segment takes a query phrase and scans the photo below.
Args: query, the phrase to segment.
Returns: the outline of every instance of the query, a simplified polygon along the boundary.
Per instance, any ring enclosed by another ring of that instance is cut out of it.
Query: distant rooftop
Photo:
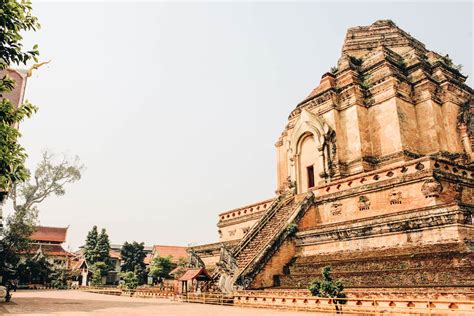
[[[34,231],[30,238],[33,242],[44,242],[65,243],[68,227],[53,227],[41,226],[37,226]]]
[[[179,246],[172,246],[158,245],[154,245],[153,248],[153,254],[158,254],[165,257],[167,256],[171,256],[174,262],[182,258],[187,258],[188,256],[187,251],[187,247]]]

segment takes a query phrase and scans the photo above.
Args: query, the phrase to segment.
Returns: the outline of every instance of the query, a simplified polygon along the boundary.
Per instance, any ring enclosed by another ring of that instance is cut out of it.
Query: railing
[[[240,277],[246,273],[249,275],[251,273],[247,271],[252,265],[255,267],[255,265],[261,263],[262,259],[267,258],[272,254],[272,248],[275,252],[276,248],[268,247],[269,244],[274,245],[276,244],[278,248],[284,240],[288,237],[288,233],[285,234],[286,229],[290,223],[298,222],[301,217],[306,211],[310,207],[314,197],[313,193],[309,192],[306,196],[301,202],[294,206],[293,205],[294,209],[298,209],[290,217],[287,221],[282,223],[279,227],[278,233],[274,235],[269,242],[267,246],[263,247],[255,256],[254,259],[247,263],[239,272]],[[283,202],[280,207],[286,206],[295,197],[291,197]],[[254,271],[252,278],[259,271]]]
[[[231,254],[236,258],[238,255],[245,247],[255,236],[260,230],[270,219],[276,212],[280,208],[290,201],[292,197],[284,199],[282,195],[278,195],[268,207],[264,214],[250,229],[233,249]],[[212,283],[217,281],[219,279],[220,273],[219,271],[215,271],[211,276],[211,280],[205,285],[203,289],[208,290]]]
[[[158,288],[148,288],[126,289],[122,289],[114,287],[106,287],[100,286],[102,287],[84,287],[79,289],[79,290],[92,293],[101,294],[123,296],[135,297],[150,298],[168,298],[173,296],[176,294],[172,290],[168,289],[162,290]]]
[[[195,293],[188,293],[185,295],[179,295],[175,296],[175,299],[182,302],[193,303],[207,304],[218,305],[225,305],[229,306],[234,305],[234,295],[227,295],[220,293],[203,293],[199,294]]]
[[[238,255],[247,245],[258,233],[268,222],[275,214],[279,209],[289,203],[293,198],[292,196],[288,198],[284,198],[280,194],[268,208],[267,212],[263,215],[259,221],[254,225],[252,227],[246,235],[242,239],[236,247],[234,248],[233,253],[234,257],[237,257]]]
[[[267,308],[275,308],[308,311],[321,311],[328,313],[335,314],[339,312],[356,314],[379,313],[404,313],[411,314],[415,313],[423,315],[473,315],[474,311],[474,301],[442,300],[432,300],[393,298],[372,298],[374,299],[353,298],[335,299],[330,298],[310,297],[303,297],[255,295],[249,295],[237,293],[234,297],[234,306],[241,306]]]

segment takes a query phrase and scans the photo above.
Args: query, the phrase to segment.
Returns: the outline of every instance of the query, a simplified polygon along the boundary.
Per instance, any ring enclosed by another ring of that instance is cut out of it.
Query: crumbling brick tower
[[[306,288],[310,279],[319,276],[321,267],[331,265],[336,277],[340,277],[348,287],[403,287],[474,286],[472,258],[474,186],[473,153],[473,90],[465,84],[466,77],[448,57],[437,54],[389,21],[384,20],[362,27],[349,28],[338,64],[322,77],[320,84],[291,112],[287,125],[276,143],[279,198],[272,202],[254,225],[245,233],[233,250],[221,252],[220,271],[229,277],[221,279],[221,284],[234,284],[242,288],[283,287]],[[221,234],[226,236],[227,230],[243,227],[245,223],[233,224],[246,216],[239,211],[234,219],[234,213],[224,213],[220,219]]]

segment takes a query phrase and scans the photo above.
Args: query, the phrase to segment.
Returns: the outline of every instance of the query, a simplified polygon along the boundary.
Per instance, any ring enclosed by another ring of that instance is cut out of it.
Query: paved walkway
[[[248,316],[252,315],[265,316],[271,316],[275,315],[288,316],[319,315],[314,313],[261,309],[236,307],[232,306],[221,306],[198,304],[183,303],[171,301],[167,299],[141,298],[137,298],[123,297],[89,293],[77,291],[19,291],[14,294],[12,302],[6,303],[0,303],[0,315],[103,315],[124,316],[139,315],[182,316]]]

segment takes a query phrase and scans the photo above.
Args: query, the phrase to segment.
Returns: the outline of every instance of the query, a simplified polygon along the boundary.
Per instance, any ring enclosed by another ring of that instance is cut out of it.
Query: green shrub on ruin
[[[347,297],[343,292],[344,286],[341,280],[333,280],[331,273],[331,267],[326,266],[322,268],[322,279],[314,279],[309,285],[309,290],[313,296],[325,298],[330,298],[334,299],[333,302],[337,311],[341,310],[339,304],[345,304],[347,301],[343,299]]]

